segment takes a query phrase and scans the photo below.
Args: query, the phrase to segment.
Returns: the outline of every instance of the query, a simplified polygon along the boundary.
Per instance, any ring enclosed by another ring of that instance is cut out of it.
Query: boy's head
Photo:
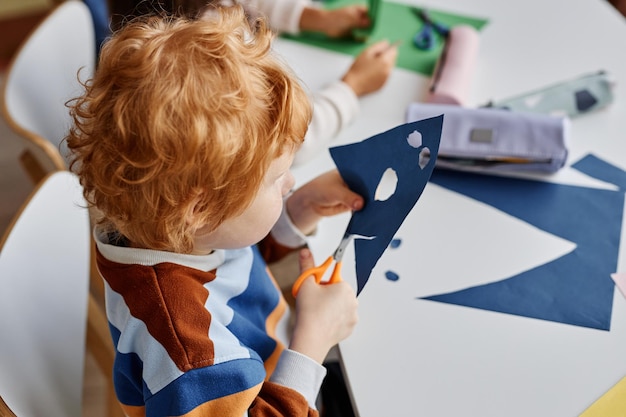
[[[272,34],[262,20],[251,29],[240,7],[221,9],[208,21],[154,18],[130,23],[114,35],[103,47],[96,75],[87,85],[85,94],[72,103],[71,110],[75,123],[67,139],[73,158],[72,168],[80,176],[88,201],[103,215],[100,221],[109,231],[118,232],[136,246],[180,252],[191,252],[194,232],[201,227],[205,230],[214,229],[226,220],[242,213],[253,200],[269,165],[284,152],[293,152],[303,140],[311,115],[310,103],[298,80],[270,51]]]

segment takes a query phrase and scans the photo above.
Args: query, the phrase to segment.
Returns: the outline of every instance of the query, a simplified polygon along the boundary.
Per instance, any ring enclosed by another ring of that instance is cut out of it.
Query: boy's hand
[[[398,53],[397,46],[384,40],[373,44],[368,47],[359,54],[347,72],[342,79],[355,93],[358,97],[371,93],[380,89],[385,84],[395,65]]]
[[[363,198],[349,189],[336,169],[319,176],[296,190],[288,199],[286,205],[288,215],[295,226],[305,234],[313,232],[319,220],[323,217],[331,216],[349,211],[357,211],[361,209],[364,203]]]
[[[318,285],[312,276],[301,285],[296,301],[296,319],[292,337],[289,348],[305,355],[321,364],[331,348],[351,334],[358,320],[357,310],[358,304],[355,293],[351,286],[345,282],[328,285]],[[314,266],[313,258],[309,249],[303,249],[300,253],[300,267],[302,271]]]
[[[300,31],[306,31],[321,32],[332,38],[337,38],[349,36],[352,30],[357,28],[361,29],[368,28],[371,24],[367,8],[362,5],[352,5],[330,10],[315,8],[305,7],[300,18]]]

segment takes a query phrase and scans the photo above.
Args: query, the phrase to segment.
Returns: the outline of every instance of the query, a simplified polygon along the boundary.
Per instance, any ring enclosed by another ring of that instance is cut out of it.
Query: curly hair
[[[252,28],[241,7],[220,9],[210,20],[191,20],[180,17],[155,17],[129,23],[104,44],[95,78],[84,84],[85,93],[69,103],[74,123],[66,140],[72,155],[71,169],[79,176],[88,202],[100,215],[98,221],[106,231],[118,233],[139,247],[188,253],[193,249],[193,234],[198,227],[207,226],[213,230],[227,219],[241,214],[254,199],[270,163],[286,151],[294,151],[302,143],[312,112],[306,92],[286,65],[271,53],[272,32],[263,20],[258,20]],[[197,224],[189,223],[191,212]]]

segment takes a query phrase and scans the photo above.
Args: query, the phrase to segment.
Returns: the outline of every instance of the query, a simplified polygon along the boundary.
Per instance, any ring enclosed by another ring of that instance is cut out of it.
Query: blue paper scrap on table
[[[430,296],[423,299],[603,330],[610,330],[614,285],[610,275],[617,270],[617,265],[626,187],[626,172],[592,155],[588,155],[571,166],[586,174],[617,186],[617,191],[510,178],[437,170],[430,179],[433,183],[490,205],[539,228],[577,244],[576,250],[553,261],[500,281],[449,293]]]
[[[394,237],[398,229],[421,195],[433,171],[440,144],[443,121],[443,115],[404,124],[360,142],[331,148],[330,153],[343,179],[352,190],[363,196],[365,203],[364,209],[353,213],[346,232],[354,235],[357,287],[357,295],[364,288],[375,265]],[[398,178],[395,191],[387,200],[376,199],[375,193],[383,175],[390,167]]]

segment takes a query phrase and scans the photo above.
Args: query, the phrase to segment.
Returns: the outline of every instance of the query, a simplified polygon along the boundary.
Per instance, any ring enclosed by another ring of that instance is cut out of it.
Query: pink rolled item
[[[624,297],[626,297],[626,273],[613,273],[615,274],[611,274],[611,276],[617,286]]]
[[[461,105],[466,104],[470,89],[477,57],[479,42],[479,36],[477,30],[467,25],[460,25],[452,28],[449,33],[443,50],[436,65],[427,96],[425,101],[429,103]]]

